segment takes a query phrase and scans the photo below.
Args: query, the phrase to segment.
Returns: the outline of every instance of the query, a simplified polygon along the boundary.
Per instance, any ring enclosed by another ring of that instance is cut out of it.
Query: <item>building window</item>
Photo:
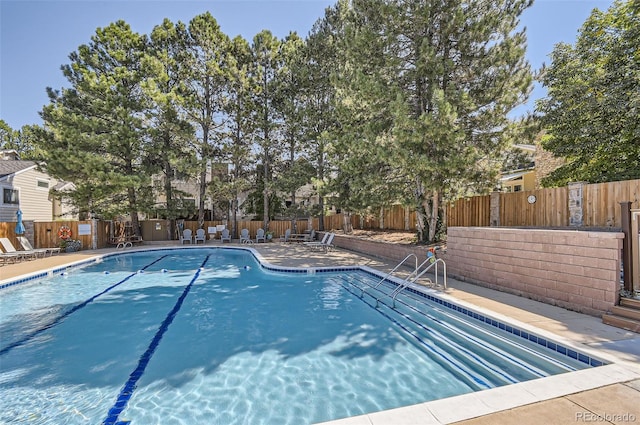
[[[37,188],[40,189],[49,189],[49,182],[50,181],[37,179]]]
[[[515,185],[514,188],[514,192],[517,192],[522,191],[522,185]]]
[[[18,205],[19,203],[19,192],[17,189],[5,188],[3,190],[3,203],[6,204],[13,204]]]

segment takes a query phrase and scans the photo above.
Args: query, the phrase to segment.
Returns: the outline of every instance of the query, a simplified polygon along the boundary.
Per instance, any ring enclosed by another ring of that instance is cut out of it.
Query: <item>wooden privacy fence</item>
[[[493,193],[489,195],[461,199],[446,205],[447,227],[481,227],[485,226],[526,227],[547,227],[621,228],[621,202],[631,202],[631,209],[640,209],[640,179],[596,184],[575,183],[565,187],[509,193]]]
[[[445,206],[446,221],[447,227],[484,227],[489,226],[522,227],[542,227],[621,228],[621,202],[631,202],[631,209],[640,209],[640,179],[634,180],[596,184],[573,184],[567,187],[510,193],[496,193],[457,200]],[[95,240],[96,248],[108,247],[110,236],[133,232],[126,223],[105,221],[70,221],[36,222],[25,220],[26,234],[36,248],[59,246],[61,241],[57,233],[63,225],[71,229],[72,239],[81,240],[83,250],[91,248]],[[416,231],[416,211],[398,204],[366,216],[354,214],[349,217],[353,229],[381,229],[411,231]],[[141,222],[141,232],[145,241],[164,241],[177,239],[177,235],[168,235],[167,220],[151,220]],[[0,222],[0,237],[7,237],[16,247],[20,246],[15,234],[15,222]],[[324,230],[343,229],[344,214],[336,214],[324,217]],[[237,221],[235,239],[242,228],[248,228],[252,239],[263,225],[263,221]],[[277,238],[293,225],[290,220],[270,221],[269,230]],[[297,232],[301,233],[311,228],[320,229],[318,218],[296,220]],[[210,227],[224,224],[231,230],[232,222],[208,221],[204,223],[205,232]],[[196,221],[185,221],[183,226],[195,232],[199,227]],[[86,232],[87,226],[95,226],[95,232],[92,228],[90,235]]]

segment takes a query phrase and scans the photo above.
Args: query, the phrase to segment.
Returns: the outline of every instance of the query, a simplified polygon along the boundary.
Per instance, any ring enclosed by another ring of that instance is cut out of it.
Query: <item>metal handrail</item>
[[[436,259],[413,279],[411,280],[405,280],[403,284],[398,286],[389,296],[392,297],[393,307],[395,307],[395,300],[399,293],[411,284],[413,283],[433,267],[435,266],[435,270],[436,286],[438,281],[438,271],[437,264],[442,262],[444,269],[444,289],[448,288],[447,287],[446,278],[447,275],[446,270],[446,263],[441,259]],[[422,267],[427,261],[431,261],[432,257],[424,261],[419,267]]]
[[[386,275],[375,285],[371,288],[375,289],[381,284],[389,277],[402,265],[411,257],[415,257],[415,263],[416,265],[414,270],[407,279],[411,277],[415,273],[417,273],[418,269],[418,259],[416,255],[412,253],[410,253],[399,263]],[[364,294],[369,287],[362,288],[361,297],[365,295]]]

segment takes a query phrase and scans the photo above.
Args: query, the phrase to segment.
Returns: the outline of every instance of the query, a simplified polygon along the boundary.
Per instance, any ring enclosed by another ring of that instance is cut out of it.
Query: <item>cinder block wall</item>
[[[447,262],[447,274],[456,279],[519,295],[572,310],[598,316],[608,311],[618,302],[622,243],[624,235],[618,232],[605,232],[477,227],[453,227],[448,229],[446,252],[437,254]],[[334,243],[338,247],[398,262],[410,253],[416,254],[421,262],[426,258],[426,248],[368,241],[347,237],[335,236]]]
[[[333,243],[335,246],[349,250],[366,254],[376,257],[394,261],[398,263],[411,253],[416,254],[420,263],[426,259],[427,251],[426,247],[420,247],[416,246],[377,242],[364,240],[352,237],[347,237],[336,235],[334,238]],[[410,266],[415,263],[408,262]],[[318,238],[322,239],[322,233]]]
[[[453,277],[523,296],[550,304],[593,315],[601,315],[618,303],[622,243],[624,234],[617,232],[574,231],[531,229],[453,227],[448,229],[446,258],[448,273]]]

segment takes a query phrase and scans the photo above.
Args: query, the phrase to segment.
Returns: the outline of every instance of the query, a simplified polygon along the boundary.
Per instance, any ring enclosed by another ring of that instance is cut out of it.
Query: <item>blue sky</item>
[[[59,88],[69,86],[59,67],[69,62],[68,55],[80,45],[88,43],[95,30],[119,19],[123,19],[137,32],[147,34],[166,17],[175,22],[180,21],[187,22],[196,15],[210,11],[226,34],[232,37],[239,34],[249,40],[263,29],[269,29],[279,37],[284,37],[292,30],[305,37],[316,20],[322,17],[326,7],[335,4],[334,0],[208,0],[187,1],[127,0],[102,1],[96,0],[0,0],[0,117],[16,130],[27,124],[43,124],[38,113],[47,102],[46,87]],[[614,0],[535,0],[535,4],[522,15],[520,23],[528,28],[528,59],[534,68],[540,68],[557,42],[574,43],[579,29],[593,8],[608,9]],[[533,100],[545,95],[544,89],[537,86],[527,107],[518,109],[523,112],[532,108]]]

